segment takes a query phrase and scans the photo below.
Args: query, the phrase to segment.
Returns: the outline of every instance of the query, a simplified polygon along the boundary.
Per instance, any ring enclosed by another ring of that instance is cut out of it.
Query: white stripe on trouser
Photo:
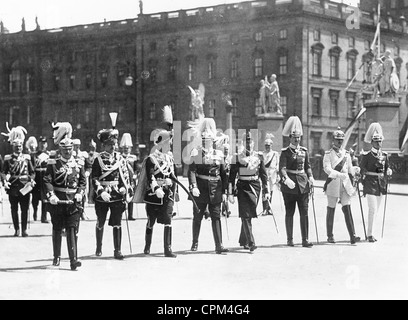
[[[368,223],[367,236],[373,236],[374,223],[374,219],[378,212],[384,197],[384,195],[379,196],[371,195],[367,195],[368,209],[369,207],[368,218]]]

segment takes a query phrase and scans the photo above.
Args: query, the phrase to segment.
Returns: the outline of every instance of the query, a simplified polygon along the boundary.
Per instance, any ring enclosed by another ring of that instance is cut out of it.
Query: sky
[[[5,27],[12,33],[20,31],[23,17],[25,18],[26,31],[30,31],[35,29],[35,18],[38,17],[38,21],[41,29],[48,29],[100,22],[105,20],[110,21],[128,19],[137,17],[139,10],[139,0],[74,0],[0,0],[0,20],[3,21]],[[145,14],[195,8],[199,7],[244,2],[239,0],[143,0],[143,6]],[[357,0],[336,0],[336,2],[343,2],[347,4],[356,5]]]

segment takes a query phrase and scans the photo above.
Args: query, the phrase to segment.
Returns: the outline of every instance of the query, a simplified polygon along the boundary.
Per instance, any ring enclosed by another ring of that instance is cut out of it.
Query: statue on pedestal
[[[282,109],[280,105],[280,96],[279,87],[276,75],[272,74],[269,83],[267,75],[264,80],[261,80],[261,87],[259,92],[260,94],[261,105],[264,113],[277,113],[278,115],[282,115]]]

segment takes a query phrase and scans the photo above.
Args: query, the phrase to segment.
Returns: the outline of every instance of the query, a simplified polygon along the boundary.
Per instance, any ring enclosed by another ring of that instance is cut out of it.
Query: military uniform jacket
[[[188,177],[191,191],[196,186],[200,191],[200,196],[193,199],[198,203],[218,204],[222,202],[222,195],[227,193],[228,183],[224,160],[224,154],[219,150],[211,149],[207,151],[202,148],[192,150],[191,163],[188,170]]]
[[[2,170],[3,180],[6,180],[9,175],[8,182],[10,183],[10,187],[7,191],[8,194],[14,196],[21,196],[20,190],[28,183],[35,179],[35,173],[34,168],[31,161],[30,155],[26,154],[18,154],[13,153],[5,156]]]
[[[157,150],[150,154],[144,163],[146,178],[146,188],[144,198],[145,203],[156,205],[162,205],[170,201],[174,202],[174,197],[176,190],[176,186],[171,177],[175,175],[175,166],[173,156],[171,152],[167,153],[163,153]],[[165,197],[160,199],[156,196],[155,191],[161,187],[165,193]]]
[[[278,176],[279,164],[279,153],[271,150],[270,152],[264,152],[263,155],[264,159],[265,167],[267,171],[269,181],[271,185],[277,184],[279,175]]]
[[[86,181],[84,167],[78,165],[74,157],[72,157],[68,160],[58,156],[56,159],[52,158],[48,159],[47,167],[44,178],[43,178],[45,190],[48,198],[54,193],[60,200],[74,200],[75,194],[79,194],[84,195],[86,185]]]
[[[31,160],[35,170],[35,178],[36,186],[33,188],[40,190],[42,185],[43,185],[43,178],[45,174],[47,167],[48,161],[50,157],[50,152],[48,151],[38,151],[38,152],[31,154]]]
[[[342,188],[343,185],[348,195],[351,196],[355,194],[355,189],[351,180],[348,177],[346,180],[342,180],[339,176],[340,173],[346,173],[351,175],[355,175],[355,170],[352,164],[350,153],[344,149],[340,149],[337,153],[333,148],[325,153],[323,160],[323,168],[328,176],[329,182],[327,186],[326,193],[327,196],[336,197],[340,197]],[[336,166],[343,164],[340,171],[335,170]]]
[[[135,176],[134,175],[134,179],[136,179],[136,175],[137,175],[139,171],[138,164],[138,158],[136,155],[132,154],[122,154],[122,157],[126,160],[128,164],[132,169]]]
[[[301,194],[308,193],[310,190],[308,175],[308,172],[311,172],[311,168],[309,160],[308,150],[304,147],[300,147],[296,149],[293,148],[289,147],[282,149],[279,164],[279,170],[282,178],[281,183],[281,189],[282,193],[297,194]],[[288,177],[295,182],[296,186],[292,191],[288,186],[287,187],[284,183],[285,178],[282,172],[282,169],[286,170]]]
[[[386,152],[378,151],[375,149],[370,150],[370,151],[363,153],[362,158],[360,165],[362,178],[363,188],[364,194],[367,194],[379,196],[382,194],[387,194],[387,178],[386,174],[389,167],[389,163],[388,156]]]
[[[119,152],[114,152],[111,154],[107,152],[101,152],[94,161],[92,168],[92,183],[95,191],[94,197],[94,201],[105,202],[101,197],[102,192],[106,192],[110,194],[111,198],[110,202],[125,201],[125,196],[129,193],[133,193],[133,184],[131,180],[133,176],[132,169],[127,164]],[[120,192],[121,190],[125,192],[126,194]]]

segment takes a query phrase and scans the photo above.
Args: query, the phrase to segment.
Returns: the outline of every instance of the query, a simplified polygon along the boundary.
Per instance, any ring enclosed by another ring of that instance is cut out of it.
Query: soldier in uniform
[[[344,132],[339,129],[333,133],[333,145],[331,149],[325,153],[323,160],[323,168],[328,177],[323,189],[326,194],[328,202],[326,222],[328,242],[331,243],[335,243],[333,232],[334,220],[336,204],[340,200],[350,238],[350,243],[354,244],[361,239],[355,236],[355,231],[351,208],[351,198],[356,192],[353,182],[349,175],[354,176],[360,173],[360,168],[353,166],[351,157],[349,152],[342,147],[345,136]]]
[[[136,181],[138,172],[138,159],[136,155],[130,153],[133,146],[131,135],[128,133],[124,133],[121,140],[120,145],[120,146],[122,153],[122,157],[127,161],[128,165],[132,168],[133,172],[133,181]],[[131,221],[137,220],[133,217],[133,212],[134,204],[132,201],[128,203],[127,211],[128,209],[128,219]]]
[[[258,152],[254,151],[254,142],[251,133],[248,132],[243,135],[243,143],[242,150],[239,152],[236,160],[231,166],[229,179],[228,194],[229,201],[233,204],[235,203],[234,195],[236,194],[238,199],[239,216],[242,223],[239,241],[240,245],[252,252],[257,249],[252,230],[252,219],[257,218],[257,214],[256,210],[261,192],[261,181],[264,200],[270,201],[270,193],[268,185],[268,178],[264,163],[263,158]]]
[[[125,256],[121,253],[122,231],[121,223],[123,213],[126,208],[126,198],[129,193],[133,193],[131,181],[130,180],[134,174],[118,151],[114,151],[117,149],[119,132],[115,128],[117,114],[111,114],[113,128],[99,131],[98,138],[102,144],[103,150],[94,161],[92,169],[92,181],[94,189],[95,209],[97,217],[96,234],[96,256],[102,256],[102,243],[105,223],[109,209],[110,213],[109,225],[113,227],[114,254],[114,258],[118,260],[123,260]]]
[[[202,122],[193,129],[196,137],[201,137],[202,145],[192,150],[191,159],[188,171],[188,175],[190,190],[198,206],[199,211],[194,207],[193,216],[193,241],[191,251],[197,251],[198,247],[198,242],[202,220],[206,213],[207,207],[212,221],[212,228],[215,245],[215,250],[218,255],[230,251],[223,247],[222,240],[221,215],[221,203],[227,201],[227,190],[228,184],[227,175],[224,162],[224,153],[220,150],[216,150],[213,145],[217,134],[215,122],[213,118],[204,118],[198,121]]]
[[[94,161],[99,154],[96,150],[96,144],[94,140],[93,142],[93,138],[90,143],[90,149],[88,153],[88,157],[86,158],[85,159],[85,172],[87,179],[87,186],[86,197],[88,201],[89,204],[94,204],[93,195],[94,194],[93,189],[92,181],[91,180],[92,168]]]
[[[69,137],[64,137],[59,143],[59,156],[48,160],[47,168],[43,179],[47,197],[50,204],[49,209],[51,213],[51,218],[53,226],[52,234],[53,250],[54,257],[53,266],[60,266],[62,235],[62,230],[66,229],[67,246],[70,262],[70,268],[74,271],[83,264],[78,260],[78,252],[77,247],[78,241],[77,237],[80,219],[82,202],[85,192],[86,180],[84,167],[79,165],[73,156],[73,142]]]
[[[278,175],[279,165],[279,153],[272,150],[273,140],[273,135],[269,134],[265,140],[265,150],[263,154],[264,162],[268,177],[268,182],[270,193],[270,199],[272,199],[274,186],[278,183],[279,179],[279,173]],[[270,208],[269,201],[263,199],[263,215],[273,215],[272,208]]]
[[[34,211],[34,221],[38,220],[37,219],[38,206],[41,201],[41,223],[48,223],[47,216],[47,206],[45,202],[46,200],[43,178],[46,170],[49,157],[50,153],[47,149],[48,146],[46,138],[41,136],[39,139],[38,148],[36,152],[31,154],[31,159],[35,169],[35,185],[32,192],[32,203]]]
[[[88,157],[88,153],[85,151],[81,151],[80,148],[81,144],[81,140],[79,139],[74,139],[72,140],[73,144],[73,156],[78,166],[85,169],[85,161]],[[82,206],[81,204],[79,211],[80,209],[81,220],[89,220],[89,219],[86,215],[84,210],[86,197],[83,197],[82,202]]]
[[[283,195],[286,211],[285,221],[287,236],[287,246],[294,247],[293,236],[293,221],[297,203],[300,214],[300,221],[302,240],[302,246],[308,248],[314,245],[308,241],[309,229],[308,209],[309,205],[309,196],[314,184],[314,180],[309,160],[308,150],[300,145],[301,138],[303,135],[303,131],[301,122],[297,115],[289,118],[283,130],[282,135],[290,138],[290,145],[282,150],[280,158],[279,170],[281,177],[281,190]]]
[[[374,230],[373,231],[375,217],[378,213],[381,204],[385,196],[388,192],[387,187],[390,179],[392,175],[392,171],[389,166],[388,154],[382,150],[382,145],[384,138],[382,128],[379,123],[372,123],[367,132],[364,139],[366,143],[371,143],[372,147],[369,151],[363,153],[360,165],[362,178],[363,190],[364,194],[367,198],[368,205],[369,209],[367,234],[369,242],[373,243],[377,241],[373,234]]]
[[[34,179],[35,175],[34,168],[32,165],[30,157],[28,154],[23,154],[23,145],[26,131],[23,127],[20,126],[10,129],[8,134],[1,133],[9,137],[8,141],[11,142],[13,153],[5,156],[1,177],[10,201],[12,218],[15,231],[14,237],[20,236],[20,232],[18,211],[18,207],[20,204],[21,212],[21,234],[24,238],[28,236],[27,232],[28,214],[31,190],[35,183]]]

